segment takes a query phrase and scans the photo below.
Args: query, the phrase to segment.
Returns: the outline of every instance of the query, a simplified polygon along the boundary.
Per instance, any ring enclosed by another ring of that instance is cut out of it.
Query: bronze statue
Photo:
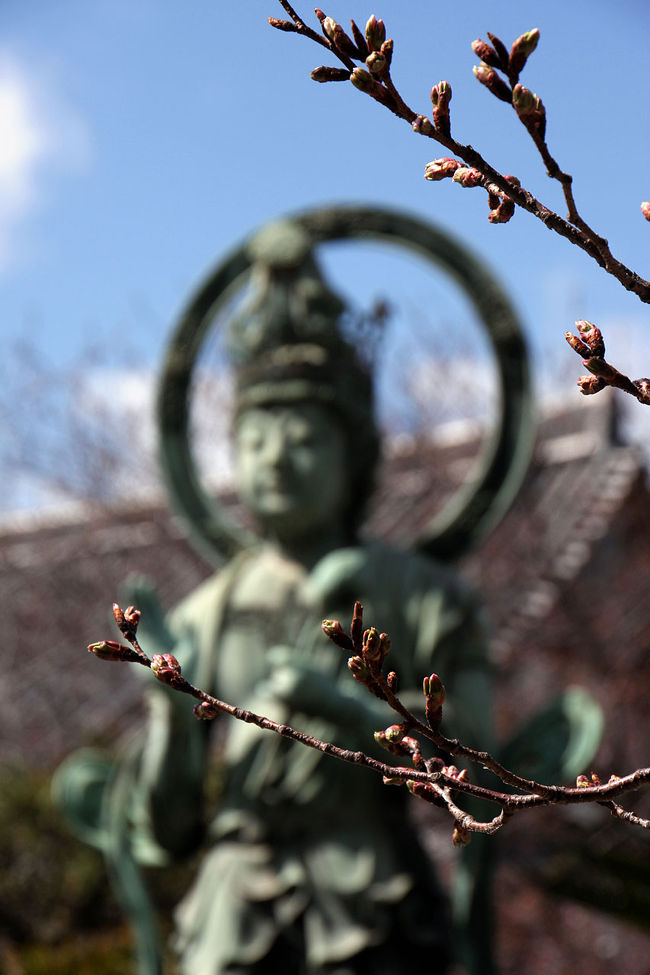
[[[234,432],[237,479],[241,499],[255,516],[261,537],[183,602],[172,615],[169,626],[179,640],[174,651],[189,679],[218,696],[347,747],[369,748],[373,731],[391,722],[390,712],[350,679],[343,654],[326,641],[318,626],[322,617],[348,617],[355,598],[365,603],[366,618],[391,634],[402,696],[420,696],[421,676],[435,670],[443,674],[454,706],[454,732],[468,741],[491,743],[488,668],[483,627],[476,601],[455,576],[427,557],[357,540],[360,517],[372,487],[379,440],[373,417],[371,379],[339,329],[343,305],[322,280],[303,229],[288,223],[257,239],[253,247],[254,298],[230,329],[237,380]],[[208,848],[195,883],[178,909],[176,942],[183,974],[206,975],[229,972],[406,973],[423,964],[433,973],[447,970],[449,921],[432,869],[406,816],[404,790],[390,790],[374,777],[243,724],[228,722],[222,751],[226,777],[221,805],[206,824]],[[161,845],[179,855],[192,848],[202,831],[201,780],[208,757],[205,732],[181,701],[159,691],[144,764],[154,834]]]
[[[448,689],[446,719],[454,735],[489,748],[492,740],[486,639],[479,604],[457,576],[428,554],[436,540],[451,549],[499,514],[512,495],[526,461],[528,424],[527,376],[520,336],[498,287],[448,237],[415,221],[378,211],[335,211],[281,224],[259,234],[215,276],[212,292],[200,293],[180,329],[168,363],[161,404],[169,482],[201,540],[232,554],[229,563],[170,613],[162,650],[173,650],[189,680],[224,699],[347,747],[372,748],[372,732],[392,723],[391,713],[349,677],[344,654],[324,638],[319,625],[323,617],[348,619],[355,599],[364,602],[366,621],[391,634],[401,696],[418,708],[423,674],[440,672]],[[399,975],[426,966],[426,971],[445,973],[451,956],[448,911],[430,863],[407,816],[405,790],[387,788],[373,775],[240,722],[218,722],[215,730],[224,767],[223,793],[218,809],[204,811],[202,799],[210,723],[197,722],[184,698],[160,686],[148,692],[152,716],[137,781],[142,792],[137,808],[159,846],[180,857],[204,843],[206,850],[195,881],[177,910],[175,942],[183,975],[284,972],[308,975]],[[396,550],[376,541],[360,542],[357,532],[372,486],[379,449],[371,377],[339,326],[344,304],[324,281],[312,250],[312,241],[356,234],[355,227],[389,237],[395,228],[418,249],[437,248],[460,276],[467,277],[499,351],[504,401],[500,428],[479,481],[444,529],[436,528],[422,552]],[[258,524],[255,539],[223,524],[217,509],[207,509],[193,477],[187,475],[186,401],[188,374],[215,296],[250,266],[253,270],[252,298],[230,327],[230,345],[237,378],[233,432],[239,493]],[[464,890],[465,914],[486,907]],[[477,840],[468,854],[479,866],[481,845]],[[490,971],[488,946],[482,971]]]

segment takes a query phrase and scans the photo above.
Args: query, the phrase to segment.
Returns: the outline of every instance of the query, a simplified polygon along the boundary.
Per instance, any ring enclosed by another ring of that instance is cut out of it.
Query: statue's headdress
[[[294,223],[277,223],[260,232],[247,247],[252,263],[250,298],[231,323],[229,331],[229,353],[236,373],[235,418],[250,407],[289,403],[316,402],[329,408],[338,418],[350,441],[350,461],[355,517],[364,504],[371,489],[379,450],[379,438],[373,411],[373,387],[370,371],[362,362],[354,346],[343,334],[342,321],[346,311],[345,302],[327,285],[313,254],[308,234]]]

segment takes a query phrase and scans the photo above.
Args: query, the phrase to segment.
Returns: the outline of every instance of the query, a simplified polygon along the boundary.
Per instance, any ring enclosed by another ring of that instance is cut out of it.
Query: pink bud
[[[88,651],[92,653],[100,659],[110,661],[141,662],[141,659],[138,653],[130,647],[121,644],[115,641],[102,641],[88,645]]]
[[[479,59],[486,64],[492,67],[501,68],[500,60],[494,48],[487,42],[479,38],[472,42],[472,49]]]
[[[376,18],[374,13],[367,22],[365,30],[365,35],[368,48],[371,52],[380,50],[382,45],[386,39],[386,29],[383,21]]]
[[[319,66],[311,71],[310,76],[312,80],[321,83],[336,81],[346,81],[350,79],[350,70],[335,67],[325,66]]]
[[[490,65],[482,61],[480,65],[474,66],[473,71],[477,80],[489,90],[494,95],[501,100],[510,103],[512,98],[511,89]]]
[[[637,389],[640,396],[640,400],[644,403],[650,404],[650,379],[646,378],[642,378],[633,381],[633,384]]]
[[[474,188],[482,185],[484,178],[482,173],[477,168],[462,167],[457,168],[453,175],[453,181],[458,183],[465,188]]]
[[[385,72],[387,66],[386,59],[382,53],[378,51],[373,51],[367,57],[365,62],[370,73],[376,77],[381,77]]]
[[[436,673],[424,678],[423,683],[423,692],[426,698],[433,704],[439,706],[444,702],[446,694],[445,687]]]
[[[538,29],[533,29],[523,34],[514,41],[509,56],[509,72],[511,79],[516,80],[527,61],[529,56],[535,49],[539,39],[540,33]]]
[[[363,638],[363,658],[365,663],[370,666],[381,662],[381,645],[380,634],[376,628],[372,627],[364,631]]]
[[[569,331],[565,332],[565,338],[568,343],[575,352],[584,358],[588,357],[591,353],[589,347],[583,343],[580,339]]]
[[[329,40],[334,41],[335,31],[337,25],[333,18],[329,17],[325,17],[321,22],[321,26],[323,33]]]
[[[434,134],[435,129],[431,121],[426,116],[418,115],[412,124],[413,131],[419,134],[430,137]]]
[[[151,669],[157,679],[163,683],[170,685],[177,683],[177,678],[181,677],[181,667],[177,659],[171,654],[154,654],[151,663]]]
[[[353,651],[352,639],[345,633],[341,624],[338,620],[323,620],[321,625],[322,629],[326,636],[342,649],[348,651]]]
[[[577,380],[577,384],[580,390],[583,395],[592,395],[606,388],[607,384],[603,379],[593,375],[582,375]]]
[[[361,657],[357,656],[352,656],[347,660],[347,665],[353,676],[356,680],[362,683],[367,683],[370,676],[368,670]]]
[[[505,224],[511,219],[515,211],[515,204],[513,200],[508,197],[503,197],[495,208],[490,210],[488,217],[489,222],[496,224]]]
[[[642,214],[647,221],[650,221],[650,201],[642,202],[640,206]]]
[[[424,175],[425,179],[432,181],[438,181],[449,177],[453,177],[455,172],[463,165],[460,161],[449,157],[435,159],[426,165]]]
[[[461,848],[467,846],[471,840],[471,832],[457,824],[454,829],[452,836],[452,843],[454,847]]]
[[[219,711],[211,702],[205,701],[201,701],[194,705],[193,711],[194,715],[200,720],[212,720],[219,715]]]
[[[590,351],[589,355],[602,358],[605,354],[605,345],[601,331],[592,323],[584,320],[576,320],[575,325],[582,339],[588,346]]]

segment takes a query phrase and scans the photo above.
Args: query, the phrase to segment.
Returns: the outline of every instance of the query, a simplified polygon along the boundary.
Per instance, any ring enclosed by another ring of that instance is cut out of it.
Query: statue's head
[[[230,327],[230,351],[236,370],[234,433],[238,481],[241,498],[257,517],[262,527],[281,533],[317,531],[336,519],[352,541],[372,487],[379,450],[379,437],[374,417],[372,380],[353,346],[344,337],[340,328],[345,305],[327,286],[311,251],[307,235],[294,224],[278,224],[263,231],[252,244],[252,298]]]

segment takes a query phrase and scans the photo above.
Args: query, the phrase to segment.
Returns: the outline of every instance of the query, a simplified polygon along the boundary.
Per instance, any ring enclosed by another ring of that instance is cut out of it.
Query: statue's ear
[[[132,574],[122,584],[120,593],[121,605],[125,607],[132,605],[141,611],[142,615],[141,621],[138,627],[138,638],[149,654],[162,651],[168,651],[174,646],[175,640],[166,623],[165,614],[158,598],[153,581],[148,576]]]
[[[521,775],[549,784],[556,784],[573,780],[588,768],[594,757],[600,744],[603,728],[603,713],[599,704],[583,687],[569,687],[529,719],[500,750],[500,761],[507,767],[517,771]]]

